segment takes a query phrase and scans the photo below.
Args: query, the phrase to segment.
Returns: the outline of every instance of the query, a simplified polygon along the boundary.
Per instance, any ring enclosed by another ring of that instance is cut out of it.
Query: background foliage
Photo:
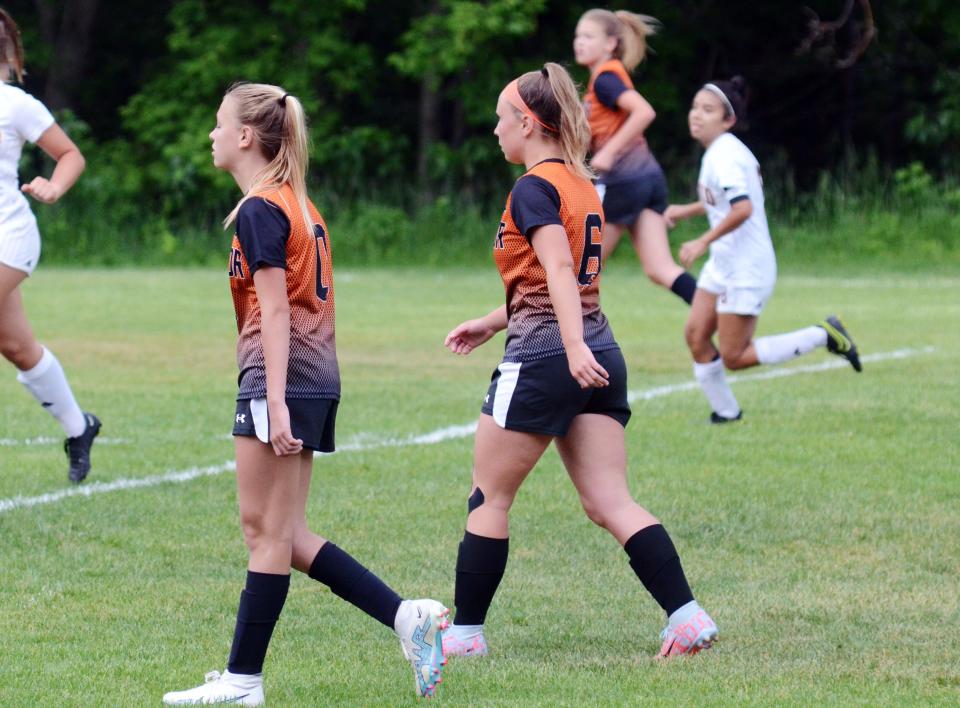
[[[88,172],[58,208],[37,208],[45,239],[45,259],[64,262],[201,262],[222,256],[217,223],[238,195],[230,177],[211,168],[207,135],[223,90],[237,79],[273,82],[302,98],[312,120],[313,158],[311,180],[313,197],[334,227],[340,262],[435,260],[472,261],[486,253],[489,229],[515,171],[504,163],[492,131],[495,96],[507,80],[550,59],[572,64],[570,44],[577,18],[593,3],[552,0],[324,0],[229,0],[130,0],[19,0],[4,4],[22,25],[30,72],[26,88],[51,106],[88,156]],[[960,142],[960,8],[947,0],[887,0],[872,7],[876,36],[850,66],[840,66],[862,39],[867,23],[861,4],[841,1],[755,3],[745,0],[654,0],[628,9],[653,14],[664,23],[650,58],[636,73],[637,86],[659,113],[648,135],[673,184],[676,200],[691,198],[700,153],[686,133],[685,106],[703,80],[741,73],[752,85],[750,111],[743,136],[763,165],[778,248],[810,260],[827,259],[840,250],[853,259],[884,259],[898,263],[958,262],[959,195],[952,159]],[[811,18],[841,18],[850,5],[847,20],[829,31],[811,34]],[[42,158],[27,154],[23,176],[45,169]],[[570,66],[579,80],[587,78],[581,68]]]

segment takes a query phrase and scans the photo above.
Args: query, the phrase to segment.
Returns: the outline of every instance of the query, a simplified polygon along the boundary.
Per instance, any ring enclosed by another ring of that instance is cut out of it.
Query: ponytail
[[[616,12],[600,9],[593,9],[586,12],[581,18],[595,22],[601,26],[607,35],[617,39],[617,44],[613,52],[614,57],[621,60],[628,71],[632,71],[645,60],[648,50],[647,37],[656,33],[660,26],[659,21],[653,17],[622,10]]]
[[[269,162],[254,178],[247,193],[223,221],[225,229],[235,220],[240,207],[246,200],[260,192],[279,188],[289,182],[306,226],[310,231],[313,221],[308,206],[306,184],[306,175],[309,158],[309,147],[306,117],[300,101],[276,85],[241,83],[232,84],[224,96],[232,98],[235,104],[238,122],[252,129],[256,145]]]
[[[547,62],[540,71],[528,72],[518,79],[518,90],[523,100],[547,127],[544,132],[559,141],[565,164],[572,173],[590,180],[594,175],[586,163],[586,155],[590,144],[591,134],[577,89],[569,73],[559,64]]]
[[[5,82],[16,76],[18,83],[22,83],[25,72],[24,55],[19,27],[8,12],[0,8],[0,65],[6,68],[6,75],[0,75],[0,82]]]

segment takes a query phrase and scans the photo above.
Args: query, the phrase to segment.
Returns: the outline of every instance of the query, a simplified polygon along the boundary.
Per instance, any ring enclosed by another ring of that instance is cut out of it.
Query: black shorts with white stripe
[[[338,406],[338,399],[299,399],[287,398],[286,402],[291,420],[291,432],[294,437],[303,441],[304,448],[326,453],[335,451],[335,422]],[[269,443],[269,417],[265,398],[238,400],[236,407],[233,435],[255,437],[265,443]]]
[[[570,373],[565,354],[526,362],[503,362],[495,371],[481,411],[493,417],[494,421],[504,429],[563,437],[576,416],[587,413],[607,415],[625,427],[631,415],[627,397],[627,376],[625,363],[619,347],[593,353],[598,362],[609,374],[609,385],[602,388],[581,389]]]

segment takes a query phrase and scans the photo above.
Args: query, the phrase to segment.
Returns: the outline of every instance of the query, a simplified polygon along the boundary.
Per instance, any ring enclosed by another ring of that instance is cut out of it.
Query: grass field
[[[723,639],[715,649],[687,660],[654,663],[663,615],[638,584],[616,542],[588,522],[554,452],[550,450],[524,486],[514,507],[510,564],[488,621],[489,658],[451,660],[437,702],[450,705],[955,704],[960,701],[960,454],[958,450],[960,383],[960,279],[924,275],[783,276],[759,327],[761,335],[796,328],[839,310],[867,358],[862,376],[822,352],[778,369],[786,377],[764,378],[747,371],[733,386],[746,412],[743,424],[711,428],[702,394],[693,388],[682,333],[685,309],[674,297],[648,284],[634,264],[621,260],[604,277],[604,304],[629,364],[635,411],[627,430],[632,490],[670,529],[698,598],[717,620]],[[23,290],[33,325],[66,366],[81,404],[101,416],[104,426],[85,496],[69,496],[59,428],[21,388],[7,364],[0,379],[0,706],[159,705],[163,691],[196,685],[207,670],[224,668],[246,564],[231,473],[235,330],[225,275],[217,270],[47,270],[33,277]],[[341,452],[318,460],[308,512],[315,528],[361,559],[405,596],[432,596],[452,604],[453,569],[469,488],[472,440],[463,427],[474,422],[503,338],[462,360],[443,351],[447,329],[500,303],[502,288],[492,267],[473,270],[366,270],[338,272],[336,296],[344,397],[337,428]],[[411,673],[392,634],[309,579],[296,576],[266,662],[267,699],[271,705],[399,705],[415,703]]]

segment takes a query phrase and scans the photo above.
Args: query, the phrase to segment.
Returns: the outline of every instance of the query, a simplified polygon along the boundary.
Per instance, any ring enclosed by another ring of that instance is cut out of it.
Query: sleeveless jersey
[[[562,338],[547,286],[546,271],[540,263],[528,237],[535,227],[550,224],[562,225],[568,237],[582,306],[584,341],[594,352],[617,347],[607,320],[600,307],[599,290],[599,274],[602,260],[601,245],[603,218],[600,200],[592,183],[571,173],[562,160],[547,160],[534,166],[518,180],[507,200],[494,245],[494,258],[505,287],[508,319],[505,361],[529,361],[565,353]],[[536,198],[541,204],[531,204]],[[523,214],[534,214],[529,219]]]
[[[241,210],[256,198],[264,200],[282,213],[289,225],[285,246],[278,243],[279,255],[270,260],[250,262],[242,244],[246,242],[250,251],[259,246],[257,233],[240,234],[240,223],[233,239],[229,273],[239,335],[237,348],[239,400],[266,397],[266,380],[261,332],[261,312],[252,274],[261,264],[285,267],[287,295],[290,307],[290,336],[286,394],[288,398],[340,398],[340,378],[335,346],[335,312],[331,245],[325,223],[313,204],[307,202],[313,224],[306,225],[291,186],[285,185],[281,188],[259,193],[241,206]]]
[[[617,76],[630,90],[634,89],[634,85],[626,68],[619,59],[612,59],[601,64],[592,72],[583,101],[591,132],[591,151],[595,153],[620,129],[629,116],[628,112],[606,106],[598,98],[594,89],[596,79],[603,73],[610,72]],[[641,137],[637,145],[645,145],[645,139]]]

